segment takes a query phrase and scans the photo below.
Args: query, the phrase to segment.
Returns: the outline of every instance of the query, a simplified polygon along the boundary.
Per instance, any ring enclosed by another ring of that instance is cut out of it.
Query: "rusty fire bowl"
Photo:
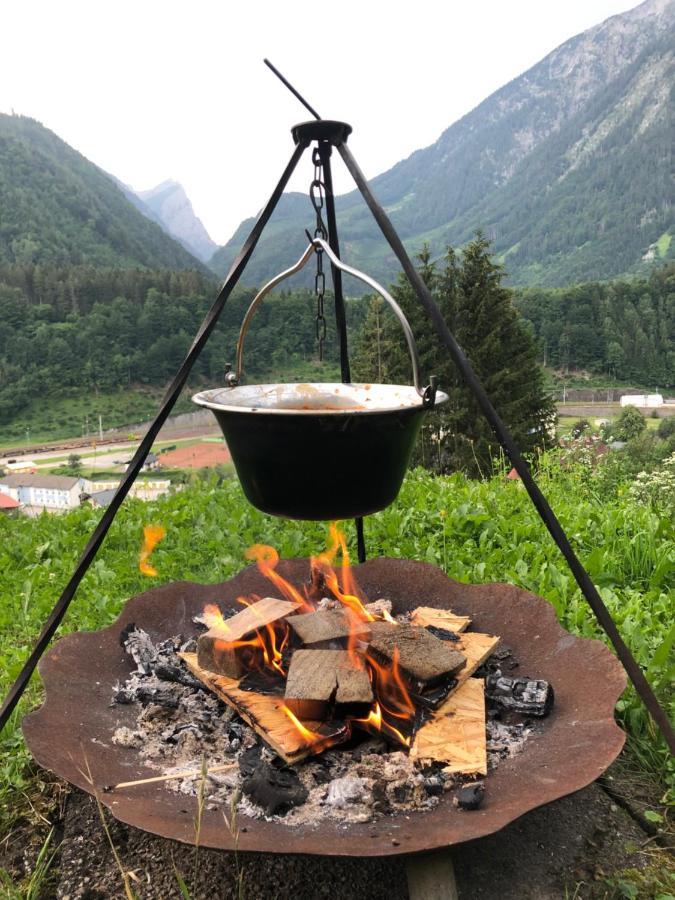
[[[519,755],[503,761],[486,779],[486,801],[478,811],[459,811],[447,793],[434,809],[381,818],[375,822],[345,826],[337,820],[297,827],[239,816],[239,851],[361,857],[405,854],[436,849],[491,834],[529,811],[587,786],[611,764],[624,745],[624,734],[614,721],[614,705],[627,684],[624,672],[614,655],[599,641],[575,637],[562,629],[549,602],[517,587],[505,584],[467,585],[449,580],[441,570],[424,562],[376,558],[354,569],[358,580],[369,599],[390,598],[397,614],[424,604],[472,616],[474,630],[500,635],[520,662],[518,673],[544,678],[555,686],[556,704],[540,735],[533,735]],[[99,793],[103,785],[155,776],[158,772],[143,765],[136,750],[113,745],[110,738],[116,726],[132,726],[137,714],[135,708],[111,704],[114,683],[127,679],[132,665],[119,643],[120,629],[133,621],[156,641],[195,633],[191,619],[209,601],[234,606],[237,596],[269,593],[269,582],[252,566],[222,584],[173,583],[131,598],[114,624],[102,631],[70,634],[60,639],[43,660],[40,669],[46,692],[44,705],[24,718],[23,731],[36,762],[87,792],[94,793],[84,774],[87,762]],[[100,795],[100,799],[120,821],[164,837],[194,844],[196,799],[177,793],[160,783]],[[230,850],[235,846],[220,811],[206,809],[201,822],[200,845]],[[279,572],[298,586],[308,579],[308,560],[281,561]]]

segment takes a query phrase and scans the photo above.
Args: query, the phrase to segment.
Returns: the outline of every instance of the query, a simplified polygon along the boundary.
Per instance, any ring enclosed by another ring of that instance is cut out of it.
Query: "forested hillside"
[[[585,369],[595,372],[604,372],[616,379],[662,387],[672,387],[675,383],[675,265],[669,265],[653,273],[649,280],[617,281],[605,284],[589,283],[555,290],[533,289],[517,292],[515,299],[517,308],[532,328],[539,345],[542,361],[553,367],[563,369]]]
[[[162,388],[176,371],[217,291],[217,284],[193,271],[122,270],[109,268],[8,265],[0,266],[0,423],[6,438],[13,419],[36,398],[62,397],[78,391],[94,395],[146,386]],[[553,367],[583,368],[618,378],[666,388],[674,383],[675,355],[673,350],[675,267],[666,267],[647,280],[581,285],[559,290],[533,289],[515,292],[514,301],[537,339],[541,361]],[[270,296],[258,309],[247,338],[244,361],[246,378],[260,380],[329,380],[337,377],[337,351],[333,316],[327,312],[328,337],[323,367],[316,359],[315,321],[316,301],[312,292],[301,289]],[[230,297],[221,320],[195,368],[191,385],[222,382],[225,363],[234,361],[235,344],[242,318],[254,292],[241,287]],[[369,307],[366,297],[347,302],[351,352],[355,354]]]
[[[674,256],[671,169],[672,125],[670,93],[675,69],[673,50],[675,7],[673,0],[650,0],[567,41],[535,66],[487,98],[478,107],[446,130],[432,146],[419,150],[371,182],[375,194],[385,206],[409,250],[417,253],[426,242],[435,256],[442,256],[446,245],[464,246],[479,227],[493,242],[493,249],[504,261],[512,284],[558,286],[581,281],[607,279],[629,272],[648,275],[650,267]],[[345,260],[384,280],[391,280],[399,267],[359,196],[353,192],[337,199],[338,217]],[[258,283],[296,258],[304,245],[303,230],[311,220],[309,201],[289,194],[257,252],[247,276]],[[242,242],[251,221],[242,224],[228,244],[214,255],[211,266],[224,273]],[[444,86],[434,86],[433,97],[441,98]]]
[[[104,392],[144,385],[163,386],[174,375],[187,352],[202,319],[217,293],[217,285],[194,272],[126,270],[83,267],[3,266],[0,270],[0,424],[5,425],[32,399],[80,389],[86,392]],[[244,362],[246,376],[261,379],[275,374],[280,381],[307,377],[315,368],[315,297],[308,291],[272,296],[258,308],[247,337]],[[240,289],[230,298],[220,322],[195,367],[193,383],[222,380],[226,362],[234,362],[234,350],[241,322],[254,291]],[[333,319],[327,315],[328,335],[325,367],[314,372],[317,380],[335,374],[336,351]],[[351,324],[358,329],[367,305],[359,301],[349,304],[348,312]]]
[[[39,263],[136,267],[201,268],[201,263],[155,223],[150,221],[131,204],[109,176],[41,124],[27,117],[0,114],[0,263]]]

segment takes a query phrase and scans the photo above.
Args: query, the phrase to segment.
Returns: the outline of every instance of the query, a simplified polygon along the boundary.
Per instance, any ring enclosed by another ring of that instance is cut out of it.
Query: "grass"
[[[557,432],[559,436],[568,436],[574,424],[578,422],[585,417],[596,430],[601,422],[610,421],[604,417],[590,416],[592,417],[578,416],[567,416],[558,414],[557,423]],[[645,418],[647,431],[655,431],[658,429],[661,419],[656,419],[649,416]]]
[[[666,258],[672,239],[672,235],[668,232],[666,232],[661,235],[656,243],[656,247],[658,255],[662,259]]]
[[[398,500],[386,510],[366,520],[368,555],[416,558],[441,566],[453,579],[474,583],[511,582],[547,598],[566,629],[584,636],[604,639],[593,615],[519,482],[507,481],[502,471],[482,482],[468,480],[461,474],[439,478],[417,469],[407,477]],[[215,582],[227,579],[247,564],[243,553],[253,542],[273,543],[283,557],[308,556],[325,545],[326,529],[322,523],[294,522],[267,516],[249,506],[236,479],[195,478],[184,490],[148,504],[129,500],[120,511],[105,543],[76,595],[61,631],[98,629],[113,622],[128,597],[155,585],[180,580]],[[561,469],[554,453],[539,461],[539,481],[626,640],[661,699],[675,713],[671,684],[673,673],[669,653],[675,634],[672,624],[675,617],[675,534],[670,510],[632,502],[624,484],[606,496],[578,468]],[[60,517],[0,518],[0,573],[4,599],[0,605],[0,692],[6,693],[101,514],[87,506]],[[34,790],[36,774],[20,733],[20,717],[41,701],[42,689],[36,677],[0,739],[0,835],[12,829],[27,790]],[[664,790],[675,785],[675,771],[662,741],[632,687],[620,699],[616,712],[628,732],[630,745],[643,768],[660,779]],[[138,557],[144,524],[161,522],[168,532],[151,559],[159,574],[151,580],[138,572]],[[349,522],[344,526],[353,545],[353,528]]]

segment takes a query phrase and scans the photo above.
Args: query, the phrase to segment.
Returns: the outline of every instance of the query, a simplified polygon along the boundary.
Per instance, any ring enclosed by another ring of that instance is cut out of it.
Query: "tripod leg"
[[[420,301],[433,323],[436,330],[477,401],[499,441],[511,460],[543,522],[560,550],[599,623],[610,639],[627,673],[671,750],[675,754],[675,732],[645,676],[623,640],[608,610],[588,574],[577,557],[563,529],[534,479],[513,438],[497,413],[464,353],[451,332],[425,284],[414,266],[387,215],[372,193],[364,176],[346,144],[341,143],[338,149],[360,192],[401,265]]]
[[[12,686],[0,711],[0,732],[3,728],[23,693],[38,662],[56,631],[81,581],[95,557],[121,505],[137,476],[162,426],[168,417],[186,381],[193,366],[215,326],[229,296],[236,285],[285,187],[307,146],[307,142],[301,142],[297,146],[275,189],[234,262],[215,301],[206,316],[179,370],[164,396],[159,411],[142,440],[110,503],[88,542],[69,581],[55,605],[42,630],[31,653]]]

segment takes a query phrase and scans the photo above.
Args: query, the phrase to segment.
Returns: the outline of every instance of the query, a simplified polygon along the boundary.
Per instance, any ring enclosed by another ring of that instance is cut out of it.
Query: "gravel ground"
[[[646,837],[630,816],[617,806],[596,783],[586,789],[533,812],[490,837],[454,848],[452,853],[461,900],[558,900],[566,896],[581,898],[608,897],[602,879],[616,871],[644,865],[646,857],[638,851]],[[247,854],[235,860],[233,854],[201,849],[196,860],[194,848],[161,839],[111,820],[110,832],[124,867],[134,873],[133,888],[142,900],[170,900],[181,896],[173,868],[180,872],[188,886],[192,900],[237,897],[238,872],[242,878],[242,897],[246,900],[312,900],[323,897],[344,900],[398,900],[408,897],[404,858],[374,859],[345,859]],[[79,791],[71,793],[66,811],[60,863],[60,879],[54,895],[62,900],[98,900],[123,896],[122,882],[93,800]]]

